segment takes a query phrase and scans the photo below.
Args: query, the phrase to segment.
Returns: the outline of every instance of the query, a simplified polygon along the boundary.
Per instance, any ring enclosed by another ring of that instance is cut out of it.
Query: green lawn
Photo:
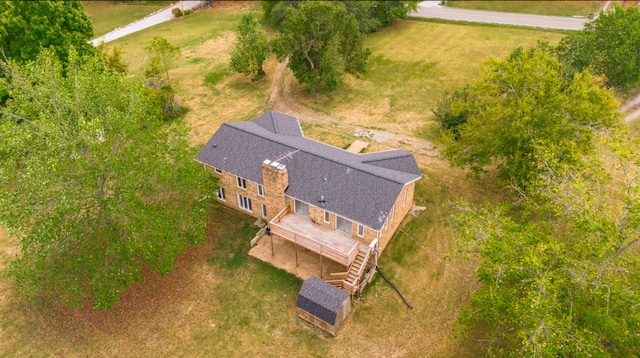
[[[192,142],[201,146],[223,122],[249,119],[275,107],[300,118],[307,136],[341,146],[353,139],[353,128],[357,126],[379,129],[400,135],[404,140],[397,143],[372,143],[372,151],[398,146],[414,151],[425,177],[416,184],[416,203],[427,208],[398,232],[380,258],[380,267],[415,307],[409,311],[391,288],[378,277],[354,303],[353,312],[334,339],[296,318],[295,303],[301,280],[248,256],[249,242],[257,230],[251,218],[217,205],[211,207],[207,244],[192,249],[180,257],[175,270],[163,277],[152,274],[126,292],[112,310],[97,313],[88,308],[70,311],[60,308],[39,308],[14,296],[9,278],[0,275],[0,356],[246,356],[387,357],[391,356],[482,357],[481,340],[456,340],[451,333],[455,318],[476,287],[472,263],[453,256],[453,236],[448,224],[450,202],[461,199],[477,203],[499,199],[506,194],[496,190],[490,178],[478,183],[421,147],[425,142],[413,135],[431,124],[431,110],[444,91],[462,87],[477,76],[484,60],[492,56],[502,57],[518,46],[530,46],[542,39],[557,44],[562,34],[535,30],[414,21],[404,21],[367,37],[365,44],[372,52],[367,74],[362,79],[348,78],[345,86],[332,94],[310,97],[286,69],[275,85],[278,65],[272,58],[266,64],[267,77],[257,84],[228,70],[229,50],[242,12],[234,10],[207,10],[114,41],[123,49],[133,78],[140,78],[145,60],[144,46],[155,36],[162,36],[182,48],[182,57],[170,74],[181,101],[190,108],[185,118],[192,128]],[[15,253],[15,243],[0,232],[0,269]],[[268,102],[273,88],[282,95],[274,102]]]
[[[576,15],[579,16],[587,16],[592,13],[597,13],[600,5],[602,1],[578,1],[564,0],[542,1],[463,1],[451,0],[447,2],[447,6],[451,7],[468,9],[517,13],[532,14],[551,16],[564,16],[568,17]]]
[[[94,26],[94,36],[99,37],[115,29],[131,23],[171,4],[176,1],[158,0],[160,1],[135,1],[129,4],[124,2],[100,1],[84,1],[85,6]]]
[[[442,224],[448,210],[442,204],[456,187],[447,182],[453,179],[456,184],[466,180],[461,172],[444,174],[432,172],[432,179],[419,181],[415,200],[431,208],[409,223],[382,255],[379,265],[415,307],[408,310],[389,286],[377,277],[366,290],[364,296],[354,302],[351,315],[343,325],[337,337],[333,338],[297,318],[295,311],[296,296],[302,280],[247,255],[249,242],[257,230],[252,218],[216,204],[211,207],[209,235],[204,246],[193,248],[179,258],[175,270],[163,277],[149,275],[121,296],[121,301],[110,310],[97,312],[88,307],[71,311],[61,308],[39,308],[13,295],[11,284],[6,277],[0,277],[0,308],[2,336],[2,356],[121,356],[138,357],[161,356],[204,356],[227,357],[250,356],[277,357],[285,352],[292,357],[338,357],[347,354],[354,357],[423,356],[427,355],[451,357],[461,354],[467,357],[479,356],[478,342],[453,340],[450,333],[457,310],[467,300],[474,283],[471,264],[460,259],[448,260],[450,235]],[[0,234],[0,248],[4,250],[12,244]]]
[[[361,79],[348,78],[345,86],[332,94],[309,97],[305,88],[299,85],[288,70],[283,72],[280,83],[287,91],[283,99],[292,102],[285,105],[293,112],[298,112],[302,121],[323,118],[321,125],[330,126],[333,135],[350,134],[355,126],[363,126],[402,134],[415,131],[430,123],[431,111],[445,90],[449,91],[460,88],[474,79],[481,69],[483,61],[493,56],[504,56],[517,46],[533,46],[540,40],[556,44],[563,35],[557,32],[540,30],[491,26],[479,26],[417,21],[403,21],[367,37],[365,43],[372,51],[367,74]],[[196,143],[204,143],[223,121],[249,119],[273,107],[268,101],[273,82],[277,73],[277,64],[273,58],[266,62],[267,77],[259,83],[251,83],[248,78],[231,72],[228,68],[229,50],[234,40],[234,33],[241,11],[198,11],[186,18],[158,25],[151,29],[127,36],[112,43],[124,49],[133,76],[141,78],[145,59],[144,45],[155,36],[162,36],[182,48],[182,57],[171,72],[182,101],[191,108],[186,120],[192,125],[192,137]],[[341,139],[336,137],[336,145],[343,146]]]

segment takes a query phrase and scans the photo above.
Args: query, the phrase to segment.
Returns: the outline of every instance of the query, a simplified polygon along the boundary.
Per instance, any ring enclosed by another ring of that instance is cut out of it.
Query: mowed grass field
[[[597,14],[602,1],[583,1],[561,0],[537,1],[468,1],[448,0],[446,6],[457,8],[461,8],[473,10],[479,10],[531,14],[550,16],[562,16],[566,17],[575,16],[587,16],[590,14]]]
[[[176,1],[158,0],[153,1],[135,1],[129,4],[123,2],[103,1],[84,1],[87,12],[90,16],[94,26],[94,36],[99,37],[117,28],[121,27],[144,17],[175,2]]]
[[[142,357],[157,356],[276,357],[337,356],[370,357],[483,357],[482,343],[472,335],[466,339],[456,339],[452,332],[456,316],[477,286],[473,263],[455,256],[453,231],[448,224],[451,202],[460,199],[476,203],[508,199],[508,192],[496,190],[491,177],[476,182],[460,170],[450,168],[429,146],[434,132],[431,111],[444,91],[462,87],[475,79],[485,58],[504,56],[518,46],[533,46],[539,39],[556,44],[563,34],[537,30],[405,21],[367,37],[365,45],[372,50],[368,73],[362,79],[348,78],[345,86],[332,94],[309,97],[304,86],[299,85],[289,71],[271,59],[266,64],[267,77],[257,84],[228,70],[229,50],[242,12],[233,10],[205,10],[117,40],[130,65],[131,76],[140,79],[145,58],[144,47],[154,36],[163,36],[182,48],[182,56],[170,74],[182,102],[190,108],[185,118],[192,128],[191,139],[194,145],[202,145],[224,121],[248,120],[273,108],[299,117],[307,136],[341,146],[355,139],[354,128],[368,128],[388,135],[390,139],[372,143],[373,150],[400,147],[414,151],[425,177],[417,183],[415,204],[427,207],[415,217],[409,216],[380,258],[380,267],[415,307],[410,311],[387,284],[378,277],[354,303],[352,312],[335,339],[295,317],[296,295],[302,283],[297,278],[248,256],[249,242],[257,230],[251,218],[215,204],[210,209],[207,243],[180,256],[175,270],[163,277],[151,274],[122,295],[121,301],[111,310],[96,312],[87,307],[71,310],[58,307],[40,308],[15,296],[10,278],[0,275],[0,356],[127,356]],[[17,254],[16,243],[0,231],[0,269]]]
[[[192,138],[195,144],[203,144],[223,121],[251,119],[271,108],[299,116],[301,121],[310,125],[309,130],[314,130],[315,126],[329,127],[334,135],[325,138],[340,146],[345,145],[355,128],[360,127],[382,130],[405,136],[430,126],[431,111],[445,90],[450,91],[460,88],[474,79],[481,69],[483,61],[491,57],[502,57],[518,46],[533,46],[539,41],[558,42],[563,34],[549,31],[483,26],[459,25],[414,21],[399,22],[366,38],[365,45],[372,51],[366,75],[360,79],[348,77],[344,87],[332,93],[309,97],[306,87],[300,85],[290,72],[271,58],[265,64],[266,78],[257,83],[250,82],[249,78],[231,72],[228,66],[230,49],[234,40],[234,32],[241,15],[240,11],[207,11],[196,13],[117,40],[114,44],[122,48],[125,52],[132,76],[141,78],[146,57],[144,46],[155,36],[162,36],[182,48],[182,56],[170,74],[182,101],[190,110],[185,117],[192,127]]]

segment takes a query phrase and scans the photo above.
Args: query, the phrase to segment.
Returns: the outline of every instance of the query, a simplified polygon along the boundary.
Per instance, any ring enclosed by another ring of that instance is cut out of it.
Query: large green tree
[[[263,68],[263,64],[269,53],[269,43],[254,13],[249,11],[244,13],[242,17],[241,22],[236,33],[236,41],[231,51],[230,67],[236,72],[243,74],[247,76],[251,75],[253,81],[257,80],[265,76]]]
[[[637,7],[630,7],[623,10],[618,4],[614,4],[613,10],[608,12],[601,12],[597,19],[586,23],[583,30],[573,32],[564,38],[557,48],[560,59],[567,64],[568,75],[589,68],[594,72],[605,76],[609,85],[624,88],[636,84],[640,78],[640,19],[640,12]]]
[[[79,53],[87,53],[93,51],[93,47],[87,43],[93,35],[93,25],[81,1],[18,1],[0,0],[0,49],[6,57],[19,61],[31,60],[35,59],[41,47],[52,47],[60,60],[67,61],[70,46],[74,46]]]
[[[587,72],[579,72],[567,81],[563,76],[563,67],[546,45],[528,50],[518,48],[504,60],[491,60],[486,63],[480,77],[464,94],[448,101],[453,113],[452,128],[445,127],[443,139],[443,154],[453,165],[469,167],[478,174],[490,165],[497,165],[498,172],[503,182],[524,191],[544,168],[541,164],[544,157],[563,165],[582,165],[582,158],[595,152],[594,139],[619,125],[618,104],[610,91],[602,87],[601,81]]]
[[[416,10],[419,1],[389,1],[379,0],[359,1],[341,0],[340,2],[344,5],[349,14],[353,15],[358,23],[361,32],[365,33],[374,32],[385,26],[389,25],[393,22],[400,19],[406,19],[409,13]],[[277,27],[281,27],[282,23],[286,17],[288,8],[295,8],[303,2],[292,0],[263,0],[262,5],[265,16],[265,18]]]
[[[110,307],[131,284],[142,279],[144,268],[163,274],[173,269],[177,254],[194,244],[202,242],[205,234],[205,219],[203,193],[209,192],[212,182],[193,161],[194,152],[185,141],[186,127],[177,121],[169,127],[162,122],[160,110],[141,83],[134,83],[107,69],[97,56],[81,57],[71,50],[68,65],[63,65],[52,50],[44,50],[35,60],[19,64],[13,61],[2,64],[3,77],[0,87],[9,91],[10,99],[0,113],[0,220],[19,240],[21,251],[10,267],[17,289],[28,298],[46,302],[58,301],[70,306],[77,306],[89,301],[96,309]]]
[[[520,357],[631,357],[640,352],[640,286],[640,261],[637,248],[640,237],[640,192],[637,177],[627,181],[623,191],[605,189],[611,185],[598,186],[586,176],[571,169],[558,174],[550,170],[540,177],[545,200],[528,200],[520,210],[510,210],[505,206],[476,210],[463,205],[456,222],[461,249],[478,259],[477,277],[480,283],[479,289],[473,294],[470,306],[465,309],[459,319],[463,329],[479,324],[487,335],[490,355]]]
[[[366,61],[370,53],[368,49],[363,49],[363,37],[358,28],[358,24],[353,16],[348,14],[344,6],[339,3],[321,2],[311,1],[302,4],[296,8],[290,8],[283,24],[282,34],[273,41],[273,49],[280,62],[288,60],[288,66],[300,82],[309,85],[311,93],[315,93],[318,87],[323,86],[330,90],[339,86],[345,73],[357,75],[365,72]]]

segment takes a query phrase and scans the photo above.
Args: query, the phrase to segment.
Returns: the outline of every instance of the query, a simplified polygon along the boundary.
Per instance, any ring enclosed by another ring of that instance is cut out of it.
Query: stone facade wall
[[[228,206],[257,218],[269,221],[288,205],[294,210],[294,199],[283,195],[288,183],[288,171],[285,165],[266,160],[262,163],[263,187],[264,196],[259,196],[257,188],[258,184],[245,179],[246,189],[238,187],[236,175],[226,172],[218,173],[211,167],[207,167],[211,174],[219,179],[217,185],[225,190],[226,201],[218,200]],[[392,221],[390,212],[388,218],[389,222],[382,229],[379,242],[380,252],[384,249],[413,204],[415,181],[405,186],[394,204],[394,213]],[[330,212],[329,224],[324,221],[324,209],[320,207],[309,204],[309,218],[317,224],[336,231],[336,214]],[[358,223],[353,221],[351,237],[368,245],[378,236],[379,232],[364,225],[364,237],[357,236]],[[238,195],[242,195],[250,199],[252,203],[252,212],[239,208]],[[267,217],[263,219],[261,207],[264,203],[266,207]]]
[[[264,187],[267,209],[267,222],[273,218],[282,210],[287,206],[289,202],[284,193],[289,184],[288,175],[288,170],[285,165],[267,160],[265,160],[262,165],[262,172]]]
[[[389,222],[383,227],[379,242],[380,252],[382,252],[406,215],[412,207],[415,187],[415,182],[412,182],[404,187],[394,205],[395,212],[393,216],[393,220],[391,220],[391,213],[388,217]]]
[[[258,195],[257,183],[245,179],[246,189],[238,187],[236,176],[227,172],[217,173],[214,168],[207,167],[212,175],[218,178],[218,186],[224,189],[226,200],[222,200],[216,197],[218,201],[241,212],[266,221],[276,215],[280,210],[276,211],[276,208],[272,206],[266,195],[262,196]],[[238,195],[241,195],[250,199],[251,201],[252,210],[251,212],[239,207]],[[267,219],[263,218],[261,205],[265,204],[267,208]],[[266,194],[266,190],[263,192]]]
[[[309,204],[309,219],[317,224],[336,231],[336,224],[337,216],[335,213],[329,212],[329,223],[325,222],[324,215],[325,209]],[[357,231],[358,229],[358,223],[352,220],[352,231],[350,236],[354,239],[362,242],[368,245],[375,239],[378,237],[378,231],[363,225],[364,229],[363,236],[359,236]],[[288,206],[289,204],[293,213],[294,211],[294,198],[288,198]],[[396,217],[393,222],[394,226],[393,231],[403,219]],[[406,214],[406,210],[402,215],[403,218]],[[406,200],[409,201],[409,195]],[[399,203],[402,203],[401,198]]]

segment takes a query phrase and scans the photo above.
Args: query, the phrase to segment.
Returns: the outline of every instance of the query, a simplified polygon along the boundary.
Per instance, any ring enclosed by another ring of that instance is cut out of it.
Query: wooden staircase
[[[359,294],[363,287],[364,277],[369,278],[366,270],[370,268],[369,262],[372,254],[372,248],[361,243],[357,256],[356,257],[349,267],[348,272],[332,273],[331,275],[333,279],[331,280],[327,280],[327,282],[353,295]]]
[[[351,286],[357,286],[359,282],[358,282],[362,275],[362,271],[364,270],[363,266],[366,264],[365,260],[367,260],[369,255],[368,254],[368,246],[366,251],[361,246],[357,255],[355,259],[349,268],[347,276],[345,280],[345,284]]]

